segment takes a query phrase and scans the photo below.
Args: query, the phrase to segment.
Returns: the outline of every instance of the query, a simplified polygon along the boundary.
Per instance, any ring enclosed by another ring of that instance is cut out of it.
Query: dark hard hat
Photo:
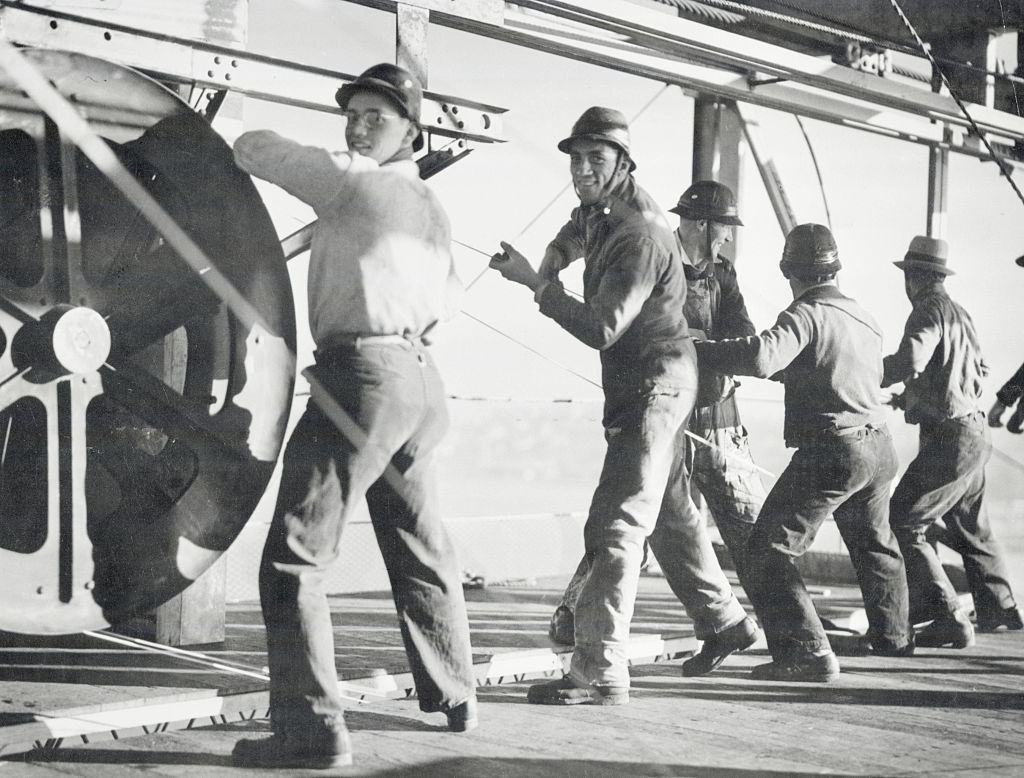
[[[785,273],[787,268],[813,274],[824,275],[835,273],[842,268],[838,255],[838,248],[834,238],[828,227],[818,224],[809,223],[796,226],[787,235],[780,265]]]
[[[559,142],[557,148],[564,153],[569,153],[573,141],[580,139],[600,141],[607,143],[621,150],[629,160],[630,173],[637,168],[630,155],[630,141],[628,123],[625,116],[615,109],[595,106],[586,110],[573,125],[570,136]]]
[[[709,180],[702,180],[694,183],[681,195],[676,206],[668,211],[690,220],[697,221],[706,220],[728,225],[742,226],[743,224],[738,215],[735,197],[731,189],[723,184]]]
[[[336,101],[342,110],[346,110],[349,101],[354,94],[360,91],[372,91],[383,95],[391,100],[405,117],[418,124],[420,118],[423,92],[419,81],[408,71],[396,65],[388,63],[380,63],[369,68],[351,82],[345,84],[338,89],[335,96]],[[419,150],[424,145],[421,131],[413,142],[413,150]]]

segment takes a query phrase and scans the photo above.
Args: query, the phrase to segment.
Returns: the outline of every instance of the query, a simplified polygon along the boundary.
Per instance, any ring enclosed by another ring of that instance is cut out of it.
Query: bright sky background
[[[568,159],[554,148],[584,108],[597,104],[615,107],[632,116],[659,94],[631,128],[639,182],[667,209],[690,182],[692,101],[673,87],[431,25],[429,55],[429,90],[506,107],[503,145],[479,145],[472,155],[430,180],[450,214],[456,240],[493,252],[501,239],[511,240],[536,262],[575,202],[570,190],[525,233],[520,232],[568,182]],[[896,348],[909,310],[900,273],[890,262],[901,258],[912,236],[925,231],[927,148],[819,122],[805,121],[820,162],[842,261],[841,287],[874,314],[885,331],[887,353]],[[1012,261],[1024,252],[1024,208],[992,164],[952,154],[948,233],[956,275],[947,284],[953,296],[973,313],[992,373],[984,404],[1024,359],[1021,314],[1024,273]],[[250,0],[249,49],[351,73],[394,58],[394,16],[332,0]],[[527,399],[600,397],[598,389],[531,354],[463,315],[448,325],[435,351],[450,393],[459,396]],[[737,267],[755,325],[767,328],[792,297],[776,266],[784,241],[753,162],[746,160],[740,197],[741,227]],[[598,356],[538,313],[528,291],[489,273],[467,294],[465,310],[581,374],[598,378]],[[800,221],[824,221],[824,211],[805,142],[792,117],[754,109]],[[246,100],[246,129],[268,127],[305,142],[343,148],[343,126],[340,118]],[[778,387],[751,378],[740,392],[758,459],[775,468],[784,465]],[[271,186],[261,187],[282,236],[310,219],[308,210]],[[1024,512],[1019,468],[998,466],[1003,498]],[[460,273],[466,283],[477,276],[487,259],[470,250],[455,248]],[[997,430],[996,443],[1011,460],[1024,461],[1024,439]],[[300,331],[305,327],[302,262],[293,263]],[[904,428],[901,460],[913,455],[912,431]],[[581,288],[578,273],[567,275],[567,286]]]

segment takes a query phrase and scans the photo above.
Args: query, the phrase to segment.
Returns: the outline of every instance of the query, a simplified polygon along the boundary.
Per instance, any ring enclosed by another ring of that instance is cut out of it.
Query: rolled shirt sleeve
[[[883,387],[908,380],[923,372],[931,359],[942,337],[942,312],[932,301],[926,300],[912,310],[905,327],[903,338],[896,352],[884,358]]]
[[[759,335],[715,341],[699,341],[695,343],[700,367],[707,367],[726,374],[751,376],[767,378],[785,369],[813,339],[813,327],[810,318],[796,306],[782,312],[773,326]]]

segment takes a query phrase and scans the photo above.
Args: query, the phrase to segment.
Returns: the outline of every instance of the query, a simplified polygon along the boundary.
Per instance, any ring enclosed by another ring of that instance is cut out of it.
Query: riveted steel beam
[[[50,10],[42,11],[5,5],[0,11],[0,27],[8,39],[20,45],[66,50],[102,57],[152,74],[161,80],[217,90],[225,89],[272,102],[328,112],[338,112],[333,96],[340,84],[353,79],[351,75],[199,41],[183,39],[128,27],[99,22],[70,14]],[[501,141],[501,117],[505,109],[456,97],[426,92],[420,122],[429,133],[484,143]]]

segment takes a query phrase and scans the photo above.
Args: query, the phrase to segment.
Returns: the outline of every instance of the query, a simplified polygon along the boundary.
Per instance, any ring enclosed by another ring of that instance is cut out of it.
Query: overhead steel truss
[[[351,75],[196,40],[178,38],[53,10],[10,5],[0,8],[0,28],[8,39],[17,44],[66,50],[97,56],[147,72],[166,82],[186,84],[198,89],[234,91],[252,97],[313,110],[338,112],[333,96],[340,84],[353,79]],[[506,109],[427,91],[424,96],[421,121],[427,133],[482,143],[501,141],[501,118]]]
[[[643,6],[626,0],[525,0],[503,3],[493,0],[339,0],[393,12],[407,5],[426,10],[432,23],[673,84],[691,92],[753,104],[982,158],[991,157],[950,96],[835,64],[831,61],[675,16],[664,9]],[[18,44],[61,48],[105,57],[150,72],[164,79],[204,89],[237,91],[245,95],[316,110],[336,111],[331,94],[349,75],[204,42],[176,38],[57,11],[18,4],[0,9],[0,23],[7,37]],[[423,125],[432,134],[481,142],[501,141],[501,108],[429,92],[424,102]],[[1024,162],[1024,119],[980,105],[968,105],[971,115],[999,155]]]
[[[560,0],[524,0],[507,4],[501,25],[460,16],[432,15],[432,20],[442,25],[676,85],[693,92],[753,104],[983,158],[991,158],[980,139],[970,133],[969,122],[950,96],[931,92],[920,84],[904,83],[834,64],[831,60],[796,52],[784,47],[674,16],[665,10],[646,7],[624,0],[588,0],[579,3]],[[968,110],[998,154],[1016,161],[1024,161],[1024,118],[976,104],[968,104]],[[344,0],[364,5],[380,6],[382,0]]]

